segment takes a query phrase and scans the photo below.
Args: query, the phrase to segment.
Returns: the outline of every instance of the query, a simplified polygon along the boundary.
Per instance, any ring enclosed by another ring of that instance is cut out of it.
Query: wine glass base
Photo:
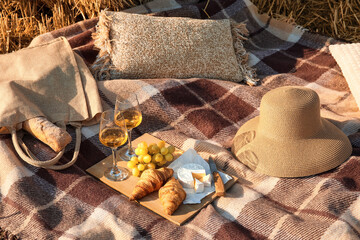
[[[137,156],[134,152],[134,154],[129,154],[129,152],[128,148],[122,148],[119,152],[119,156],[122,160],[126,161],[130,161],[132,157]]]
[[[108,179],[112,181],[121,181],[126,179],[129,175],[129,171],[125,168],[121,167],[115,168],[111,167],[104,172],[104,176]]]

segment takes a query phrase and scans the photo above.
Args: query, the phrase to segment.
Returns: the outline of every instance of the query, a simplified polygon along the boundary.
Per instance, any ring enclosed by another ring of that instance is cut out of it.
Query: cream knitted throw
[[[354,43],[350,44],[331,45],[329,48],[332,55],[335,59],[340,67],[346,80],[353,95],[359,108],[360,108],[360,43]]]

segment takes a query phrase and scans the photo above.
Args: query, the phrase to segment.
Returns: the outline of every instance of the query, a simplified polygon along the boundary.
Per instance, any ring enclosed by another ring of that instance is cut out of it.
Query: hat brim
[[[234,139],[232,151],[240,161],[246,165],[251,169],[257,172],[272,176],[281,177],[302,177],[316,174],[327,171],[336,167],[348,159],[352,152],[352,147],[350,141],[344,133],[334,125],[325,119],[321,118],[322,126],[320,130],[316,135],[306,139],[277,139],[267,137],[257,132],[259,120],[259,115],[245,123],[238,131]]]

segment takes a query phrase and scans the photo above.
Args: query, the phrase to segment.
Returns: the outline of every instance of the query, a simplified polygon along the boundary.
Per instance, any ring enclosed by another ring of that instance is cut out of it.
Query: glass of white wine
[[[142,116],[137,95],[135,93],[127,92],[122,92],[117,95],[116,99],[115,108],[115,123],[118,123],[118,116],[121,120],[121,116],[125,119],[126,127],[128,131],[128,147],[125,153],[124,150],[120,155],[123,160],[128,161],[134,156],[136,156],[132,147],[131,134],[132,129],[140,125],[142,121]]]
[[[125,179],[128,177],[129,173],[127,169],[122,167],[118,167],[117,164],[116,149],[122,145],[126,143],[128,136],[125,121],[121,114],[117,118],[117,122],[115,125],[114,118],[114,110],[108,110],[103,112],[101,116],[100,123],[99,139],[102,144],[112,149],[113,162],[113,166],[104,172],[104,176],[110,180],[115,181],[120,181]]]

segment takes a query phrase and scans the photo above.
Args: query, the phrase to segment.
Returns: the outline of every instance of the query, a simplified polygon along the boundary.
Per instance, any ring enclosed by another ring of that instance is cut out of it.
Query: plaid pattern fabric
[[[256,13],[256,8],[247,0],[213,0],[204,12],[205,2],[198,4],[181,3],[173,1],[149,3],[132,11],[152,12],[152,6],[161,11],[161,4],[168,10],[153,15],[207,18],[208,13],[213,19],[232,18],[238,21],[245,21],[250,32],[250,37],[245,46],[250,54],[250,62],[257,70],[258,75],[262,80],[262,86],[253,87],[220,80],[200,79],[111,80],[98,83],[104,109],[114,107],[115,94],[121,89],[139,93],[144,122],[132,132],[134,138],[146,133],[150,133],[184,150],[193,148],[205,158],[212,154],[219,169],[239,177],[239,181],[227,193],[226,197],[221,197],[199,212],[196,216],[180,227],[135,203],[86,174],[84,170],[111,154],[110,149],[101,145],[98,139],[98,125],[83,128],[81,149],[77,163],[70,168],[59,172],[36,168],[23,163],[15,153],[9,136],[0,136],[0,158],[1,163],[0,186],[1,196],[0,213],[0,227],[24,239],[114,239],[149,239],[360,239],[360,154],[359,111],[339,67],[329,53],[328,46],[337,42],[332,39],[311,34],[297,27],[285,24]],[[353,145],[353,155],[339,167],[319,175],[301,178],[276,178],[255,173],[236,160],[229,151],[234,136],[241,125],[258,114],[261,97],[270,90],[284,85],[302,85],[314,90],[320,95],[322,116],[329,118],[348,135]],[[38,37],[33,43],[40,43],[59,36],[66,36],[74,49],[91,65],[97,54],[90,36],[98,19],[92,19]],[[30,137],[25,137],[24,141],[41,159],[54,155],[48,148]],[[68,161],[71,157],[74,146],[70,143],[63,160]]]

